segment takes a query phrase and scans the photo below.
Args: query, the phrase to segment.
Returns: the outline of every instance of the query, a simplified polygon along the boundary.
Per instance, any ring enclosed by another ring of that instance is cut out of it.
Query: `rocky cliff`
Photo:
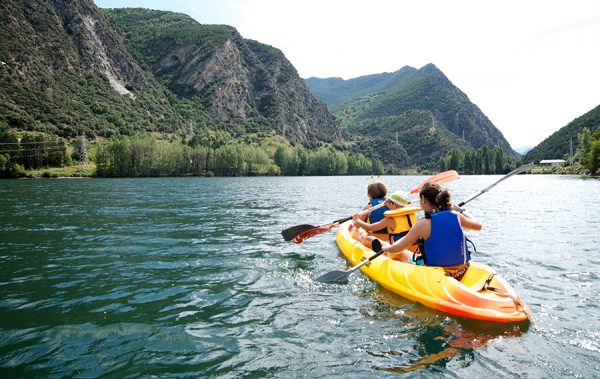
[[[0,2],[0,59],[1,63],[0,106],[0,121],[12,128],[39,131],[70,137],[86,132],[90,134],[110,135],[133,132],[137,130],[157,130],[174,131],[180,123],[180,118],[173,110],[159,84],[143,72],[104,17],[91,1],[83,0],[66,2],[57,0],[26,2],[8,0]]]
[[[312,143],[340,141],[342,137],[340,125],[322,102],[313,96],[294,68],[279,50],[260,43],[242,38],[236,30],[227,26],[202,25],[185,15],[139,9],[100,10],[89,0],[59,0],[22,2],[13,0],[5,0],[0,3],[0,123],[14,129],[39,131],[69,137],[81,134],[108,136],[146,131],[187,133],[188,129],[202,130],[219,129],[227,131],[234,137],[256,132],[281,134],[291,142]]]
[[[293,66],[278,49],[252,40],[245,39],[232,27],[221,25],[201,25],[186,15],[141,9],[114,9],[105,11],[112,25],[121,32],[127,45],[144,64],[171,90],[179,96],[190,98],[198,96],[209,115],[223,124],[238,123],[251,130],[265,126],[280,133],[292,142],[303,142],[316,140],[329,142],[342,140],[340,125],[328,111],[325,104],[314,97]]]

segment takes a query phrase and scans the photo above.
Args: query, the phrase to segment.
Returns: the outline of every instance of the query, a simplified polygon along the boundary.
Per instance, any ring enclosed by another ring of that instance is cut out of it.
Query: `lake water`
[[[280,230],[296,224],[323,224],[351,214],[365,203],[368,177],[199,178],[48,180],[0,180],[0,377],[254,377],[395,377],[399,374],[420,377],[600,377],[600,181],[572,176],[543,176],[521,175],[509,178],[465,207],[485,224],[483,231],[467,233],[479,249],[473,258],[491,266],[509,281],[533,311],[532,323],[502,325],[457,318],[413,303],[378,286],[361,273],[352,274],[348,285],[324,285],[313,281],[319,274],[348,267],[335,244],[334,231],[311,238],[300,245],[284,242]],[[500,176],[466,176],[448,185],[457,202],[498,180]],[[382,177],[391,190],[414,188],[425,178],[418,176]]]

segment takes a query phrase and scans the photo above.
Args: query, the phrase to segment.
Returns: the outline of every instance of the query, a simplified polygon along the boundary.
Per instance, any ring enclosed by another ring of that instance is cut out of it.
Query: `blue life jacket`
[[[367,221],[371,224],[375,223],[385,218],[384,213],[390,209],[386,206],[384,206],[371,212],[368,217]],[[371,206],[376,206],[384,202],[386,198],[373,198],[371,201]],[[387,234],[387,228],[383,228],[377,231],[373,231],[372,233],[379,234]]]
[[[423,246],[425,266],[440,266],[447,267],[463,265],[470,260],[470,255],[466,246],[465,237],[458,219],[458,215],[449,210],[432,213],[430,216],[431,222],[431,233],[429,239],[424,242]]]

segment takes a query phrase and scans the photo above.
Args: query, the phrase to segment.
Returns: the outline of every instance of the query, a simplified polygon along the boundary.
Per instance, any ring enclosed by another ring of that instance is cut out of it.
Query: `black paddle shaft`
[[[364,265],[370,262],[384,253],[381,243],[379,240],[376,239],[372,241],[372,245],[371,247],[373,251],[377,251],[377,253],[368,258],[352,268],[345,271],[340,271],[338,270],[327,273],[315,279],[316,281],[329,284],[341,284],[346,283],[349,276],[354,272]]]

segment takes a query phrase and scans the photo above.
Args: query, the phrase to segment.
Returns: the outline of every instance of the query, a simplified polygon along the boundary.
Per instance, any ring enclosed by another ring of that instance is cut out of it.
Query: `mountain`
[[[91,1],[42,1],[26,2],[11,0],[2,0],[0,7],[0,122],[19,130],[37,131],[67,137],[79,135],[84,131],[90,135],[110,135],[131,133],[135,129],[149,131],[155,130],[172,131],[176,129],[181,120],[168,101],[166,93],[159,83],[141,69],[101,13]]]
[[[221,25],[202,25],[182,14],[141,9],[100,10],[89,0],[57,0],[25,2],[13,0],[3,0],[0,5],[0,124],[12,129],[44,132],[64,137],[73,137],[84,132],[89,136],[108,136],[134,133],[139,131],[184,134],[190,129],[196,131],[221,129],[237,138],[251,133],[282,134],[291,142],[308,143],[335,142],[343,139],[341,125],[328,111],[325,105],[313,96],[294,68],[280,51],[270,46],[242,38],[234,28]]]
[[[534,146],[522,146],[520,147],[514,148],[515,151],[522,155],[524,155],[534,148]]]
[[[571,145],[571,140],[573,144],[573,154],[578,146],[578,135],[584,128],[588,128],[592,133],[600,127],[600,104],[597,107],[577,118],[551,135],[526,154],[525,161],[539,161],[545,159],[561,159],[570,153]]]
[[[310,149],[324,145],[356,156],[360,153],[369,159],[380,158],[393,172],[406,167],[435,168],[440,157],[455,149],[464,151],[485,146],[500,146],[510,156],[516,156],[502,135],[479,109],[432,64],[417,69],[407,66],[393,73],[386,73],[345,80],[338,78],[303,80],[281,51],[273,47],[242,37],[235,28],[224,25],[202,25],[184,14],[144,9],[98,9],[91,0],[38,0],[29,2],[1,0],[0,8],[0,136],[31,131],[31,138],[61,137],[68,142],[83,133],[92,138],[152,132],[170,140],[183,140],[192,135],[216,148],[229,141],[251,144],[299,144]]]
[[[279,49],[251,40],[245,39],[232,27],[224,25],[202,25],[186,15],[169,12],[140,9],[105,9],[105,13],[112,26],[121,33],[126,44],[140,62],[177,96],[201,104],[213,120],[223,124],[232,123],[251,131],[265,127],[282,133],[292,142],[321,141],[339,141],[342,137],[338,121],[328,112],[326,106],[312,95],[296,70]]]
[[[406,152],[394,158],[406,164],[414,164],[430,166],[452,149],[466,150],[479,148],[485,146],[502,148],[507,156],[514,158],[519,157],[501,133],[474,103],[459,89],[433,64],[429,64],[419,69],[405,67],[396,72],[374,75],[347,80],[336,78],[321,79],[313,78],[305,80],[313,93],[327,103],[350,133],[386,141],[397,141]],[[380,155],[383,159],[394,151],[384,148]],[[386,146],[379,141],[379,148]],[[395,163],[388,158],[388,163]]]
[[[417,70],[408,66],[406,66],[401,69],[393,73],[383,73],[358,77],[353,79],[345,80],[341,78],[330,78],[322,79],[314,77],[306,79],[306,83],[314,95],[318,98],[326,102],[329,108],[334,111],[347,102],[364,96],[381,92],[392,87]]]

